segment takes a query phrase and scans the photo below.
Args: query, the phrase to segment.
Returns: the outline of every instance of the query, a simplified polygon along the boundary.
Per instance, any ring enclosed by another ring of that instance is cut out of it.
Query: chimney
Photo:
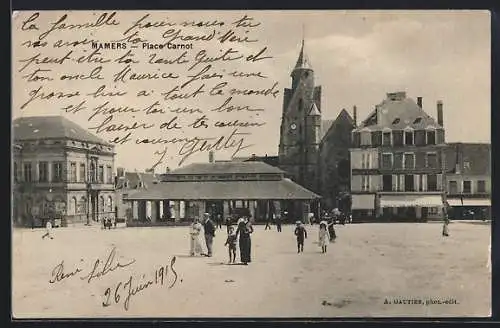
[[[166,171],[164,172],[167,174],[171,172],[169,171],[171,171],[169,167],[166,167]]]
[[[443,123],[443,102],[440,100],[438,100],[437,103],[437,121],[440,126],[444,126]]]
[[[422,106],[422,97],[417,97],[417,104],[420,108],[424,108]]]
[[[357,108],[354,104],[353,109],[353,114],[354,126],[357,126]]]
[[[214,157],[214,153],[215,152],[211,151],[209,153],[209,163],[214,163],[215,161]]]
[[[120,167],[118,167],[117,170],[117,176],[119,177],[123,177],[124,175],[124,170],[125,172],[124,168]]]

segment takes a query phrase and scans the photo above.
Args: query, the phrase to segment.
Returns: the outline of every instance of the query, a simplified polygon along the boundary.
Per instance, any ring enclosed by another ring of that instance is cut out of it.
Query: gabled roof
[[[381,104],[377,105],[375,110],[371,112],[363,122],[357,127],[355,131],[360,131],[364,129],[368,129],[373,131],[387,128],[401,130],[408,127],[415,129],[433,128],[438,129],[442,128],[436,121],[434,118],[429,115],[421,108],[417,104],[413,99],[406,97],[406,93],[402,92],[397,93],[390,93],[388,96]],[[397,98],[391,98],[390,95],[397,95]]]
[[[342,109],[341,111],[335,120],[322,121],[321,133],[320,137],[321,137],[320,141],[321,140],[328,134],[330,129],[335,129],[336,126],[342,121],[346,121],[354,126],[354,120],[349,113],[348,113],[346,109]]]
[[[248,174],[269,173],[280,174],[285,172],[282,170],[262,162],[256,161],[234,162],[229,162],[201,163],[194,163],[175,170],[169,173],[171,175],[198,175],[211,174],[215,175],[222,174]]]
[[[313,102],[309,111],[308,115],[311,116],[321,116],[321,114],[318,108],[317,107],[315,102]]]
[[[46,139],[66,139],[99,144],[109,146],[113,146],[100,138],[68,119],[62,116],[32,116],[30,117],[23,117],[15,119],[12,123],[14,140],[19,141]]]
[[[134,172],[125,172],[124,176],[118,178],[116,189],[125,188],[125,182],[128,182],[128,189],[135,189],[139,188],[139,182],[143,182],[143,188],[148,188],[160,180],[152,173]]]

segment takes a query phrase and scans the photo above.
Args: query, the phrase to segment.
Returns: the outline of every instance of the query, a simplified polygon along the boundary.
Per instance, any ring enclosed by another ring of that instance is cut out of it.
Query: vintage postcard
[[[402,317],[486,317],[491,315],[491,274],[490,13],[482,11],[21,11],[12,13],[12,72],[13,86],[12,127],[12,314],[14,318],[206,318],[271,317],[281,318]]]

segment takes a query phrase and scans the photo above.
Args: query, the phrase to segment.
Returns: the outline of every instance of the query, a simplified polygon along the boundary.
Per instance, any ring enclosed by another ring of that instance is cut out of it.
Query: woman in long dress
[[[250,236],[253,231],[253,227],[248,219],[239,219],[236,234],[239,238],[240,258],[241,262],[245,265],[251,262],[251,238]]]
[[[198,255],[202,253],[202,248],[200,240],[200,234],[202,229],[202,225],[201,224],[197,218],[195,218],[193,223],[190,228],[190,255],[193,256]]]

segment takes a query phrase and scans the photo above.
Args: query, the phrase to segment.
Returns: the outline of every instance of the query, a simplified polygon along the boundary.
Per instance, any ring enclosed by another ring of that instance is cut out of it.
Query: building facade
[[[351,176],[352,214],[354,219],[365,220],[381,219],[386,220],[424,220],[441,217],[444,193],[443,181],[444,169],[445,131],[443,125],[443,113],[442,102],[437,102],[437,121],[422,109],[422,99],[417,97],[417,102],[407,97],[405,92],[388,93],[386,98],[374,110],[352,133],[352,147],[350,151]]]
[[[101,218],[115,216],[114,172],[114,146],[107,143],[71,121],[61,116],[21,117],[13,121],[13,137],[14,141],[13,164],[14,191],[13,196],[13,216],[14,224],[19,225],[43,224],[44,220],[59,218],[65,224],[98,222]]]
[[[451,207],[452,211],[451,215],[453,219],[489,219],[491,216],[491,144],[481,143],[448,143],[446,149],[447,174],[446,178],[447,186],[447,202]]]

